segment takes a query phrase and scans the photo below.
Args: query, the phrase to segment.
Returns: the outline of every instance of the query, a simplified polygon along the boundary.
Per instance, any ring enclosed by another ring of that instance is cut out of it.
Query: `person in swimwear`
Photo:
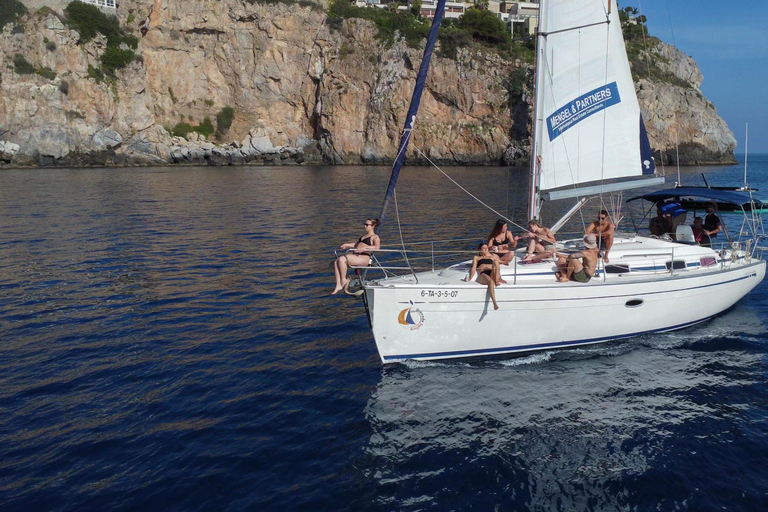
[[[354,253],[348,253],[341,256],[334,262],[334,269],[336,281],[336,286],[332,294],[333,295],[339,292],[349,283],[349,279],[346,277],[349,266],[358,267],[367,266],[370,262],[372,251],[380,249],[380,238],[374,231],[379,224],[379,220],[370,218],[365,221],[365,226],[366,234],[360,237],[357,242],[344,243],[339,248],[343,250],[354,249]]]
[[[600,247],[604,250],[604,260],[607,264],[609,261],[609,252],[613,244],[613,239],[615,230],[615,226],[609,219],[607,210],[601,210],[597,220],[593,222],[588,226],[585,234],[595,234],[599,242]]]
[[[473,263],[467,281],[472,281],[477,270],[478,273],[477,282],[487,286],[495,310],[499,310],[495,295],[495,286],[507,282],[500,278],[499,260],[498,256],[490,252],[487,243],[481,243],[478,247],[478,255],[473,258]]]
[[[555,249],[555,238],[550,229],[543,226],[535,219],[531,219],[528,224],[529,233],[522,235],[530,239],[528,246],[527,254],[523,261],[527,263],[535,263],[554,256],[556,252]]]
[[[558,282],[567,282],[571,280],[582,283],[586,283],[590,281],[595,272],[599,256],[599,250],[597,244],[597,240],[595,234],[586,234],[583,239],[585,250],[571,254],[556,253],[559,257],[558,262],[559,271],[555,274]]]
[[[517,246],[519,237],[512,235],[507,226],[507,222],[500,218],[496,223],[488,239],[488,244],[490,251],[498,255],[500,260],[500,264],[508,265],[514,256],[514,250]]]

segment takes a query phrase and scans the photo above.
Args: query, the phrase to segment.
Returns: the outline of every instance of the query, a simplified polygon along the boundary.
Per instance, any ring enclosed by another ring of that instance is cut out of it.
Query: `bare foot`
[[[505,280],[501,279],[498,280],[500,281],[496,283],[497,286],[501,284],[507,284],[507,282]]]
[[[558,280],[558,282],[561,277],[562,277],[562,273],[558,271],[558,272],[555,273],[556,280]]]
[[[559,278],[559,282],[569,282],[569,278],[563,276]]]
[[[498,310],[499,308],[499,306],[498,305],[494,305],[494,310]]]
[[[337,285],[331,295],[335,295],[336,294],[345,288],[349,284],[350,280],[350,279],[346,279],[344,283],[340,286]]]
[[[611,262],[610,261],[607,254],[605,254],[604,258],[604,262],[607,263]]]

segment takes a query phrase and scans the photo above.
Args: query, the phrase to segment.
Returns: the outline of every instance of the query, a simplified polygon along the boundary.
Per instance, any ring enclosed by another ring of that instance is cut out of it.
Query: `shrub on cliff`
[[[8,23],[17,21],[22,16],[27,13],[27,8],[18,0],[2,0],[0,3],[0,31]]]
[[[124,50],[117,47],[107,47],[101,57],[102,67],[103,71],[109,75],[114,77],[114,72],[118,69],[125,67],[133,61],[135,57],[135,53],[131,49]]]
[[[378,8],[358,7],[348,0],[333,0],[328,12],[328,26],[334,30],[339,29],[343,20],[349,18],[360,18],[372,21],[378,29],[378,37],[390,46],[394,41],[395,31],[399,32],[401,37],[405,39],[408,45],[412,47],[419,47],[423,39],[427,36],[429,29],[429,24],[413,15],[410,11],[401,12]]]
[[[445,27],[441,27],[439,35],[439,44],[440,42],[439,52],[439,56],[455,59],[457,55],[457,49],[469,46],[472,42],[472,37],[470,33],[463,29],[450,26]]]
[[[193,126],[186,122],[179,122],[170,130],[170,134],[172,135],[186,138],[188,134],[194,131],[195,132],[207,137],[211,136],[215,131],[212,123],[209,117],[206,117],[201,123],[196,126]]]
[[[222,134],[227,133],[231,126],[234,116],[234,109],[231,107],[224,107],[219,112],[216,117],[217,133]]]
[[[85,43],[93,39],[98,34],[104,35],[107,40],[107,47],[101,57],[102,67],[103,72],[110,76],[114,76],[115,71],[125,67],[136,58],[135,51],[138,46],[138,38],[131,34],[125,34],[120,27],[118,19],[114,16],[107,16],[95,6],[78,1],[72,1],[65,9],[68,24],[80,34],[79,44]],[[124,43],[129,49],[120,48]]]
[[[323,7],[318,3],[311,0],[246,0],[249,4],[259,3],[263,4],[272,5],[280,3],[291,6],[297,4],[302,7],[310,7],[314,11],[322,11]]]
[[[210,137],[215,131],[212,123],[210,117],[205,117],[203,121],[198,126],[191,128],[196,132],[206,137]]]
[[[183,122],[179,122],[172,128],[170,132],[172,136],[186,137],[189,133],[193,131],[193,127],[189,123]]]
[[[34,74],[36,71],[35,67],[30,63],[26,59],[21,53],[15,53],[13,60],[14,66],[14,70],[17,74],[21,75],[28,74]]]
[[[96,6],[78,1],[72,1],[65,9],[68,24],[80,34],[80,43],[88,42],[101,32],[107,39],[108,45],[118,46],[122,39],[122,34],[120,30],[118,19],[114,16],[108,16],[99,10]]]
[[[469,33],[476,39],[492,44],[511,44],[511,37],[504,24],[494,13],[488,10],[481,10],[474,8],[470,8],[457,20],[456,25],[458,28],[463,29]]]
[[[646,78],[652,81],[667,83],[685,88],[693,87],[689,82],[660,67],[658,63],[668,63],[667,59],[652,51],[662,42],[648,34],[646,25],[647,17],[638,14],[638,9],[631,7],[627,7],[618,11],[627,54],[633,78],[636,82],[640,78]]]
[[[527,45],[513,42],[503,22],[490,11],[471,8],[457,20],[443,19],[439,33],[440,55],[444,57],[455,58],[459,48],[470,46],[474,41],[495,48],[501,55],[506,57],[517,56],[526,61],[533,61],[533,53]],[[353,18],[360,18],[372,21],[378,29],[378,37],[388,45],[393,44],[396,31],[413,48],[419,47],[428,34],[432,21],[424,19],[410,11],[389,10],[371,7],[358,7],[349,0],[333,0],[328,11],[327,24],[333,30],[339,30],[344,19]]]

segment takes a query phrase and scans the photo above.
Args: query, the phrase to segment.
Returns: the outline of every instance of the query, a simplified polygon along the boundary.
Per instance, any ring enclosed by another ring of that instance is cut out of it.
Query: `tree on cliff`
[[[418,17],[421,15],[422,1],[423,0],[413,0],[412,4],[411,11],[414,15],[414,16]]]
[[[511,37],[504,24],[494,13],[488,10],[481,10],[473,7],[467,10],[456,22],[456,26],[469,32],[476,39],[494,44],[506,43],[511,45]]]
[[[27,13],[26,7],[18,0],[0,0],[0,31],[8,23],[17,21],[22,16]]]

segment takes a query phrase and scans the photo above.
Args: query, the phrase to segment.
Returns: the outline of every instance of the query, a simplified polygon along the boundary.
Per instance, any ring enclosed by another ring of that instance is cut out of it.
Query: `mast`
[[[532,143],[531,154],[528,211],[528,219],[538,218],[539,211],[541,158],[539,143],[543,121],[537,118],[541,113],[540,105],[541,105],[540,97],[543,91],[541,84],[545,76],[540,67],[545,60],[545,41],[546,37],[544,28],[546,19],[545,0],[541,0],[539,4],[539,21],[536,42],[536,60],[534,66],[534,102]]]
[[[405,158],[407,149],[415,122],[431,58],[438,35],[441,22],[443,17],[446,0],[438,0],[434,18],[429,32],[416,82],[407,114],[391,176],[379,216],[379,229],[385,218],[389,203],[395,191],[396,183]]]

